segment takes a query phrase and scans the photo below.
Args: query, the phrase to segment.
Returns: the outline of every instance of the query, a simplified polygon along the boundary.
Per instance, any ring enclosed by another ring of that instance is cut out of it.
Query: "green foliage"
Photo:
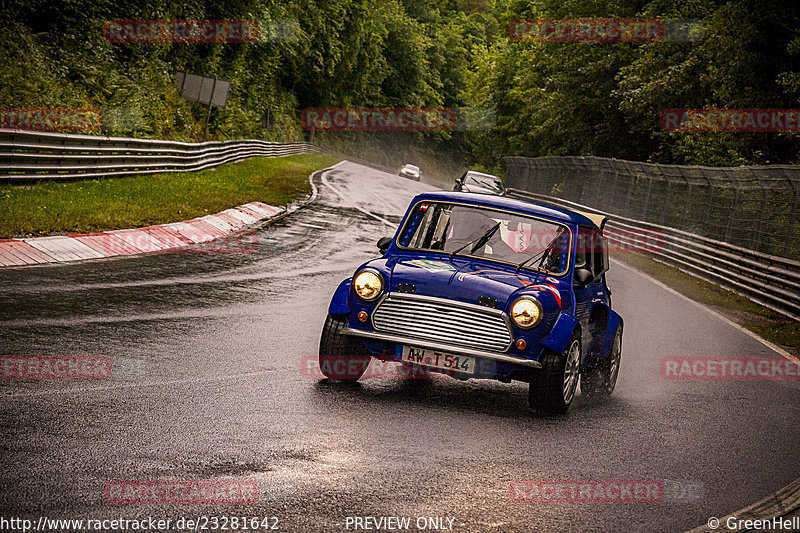
[[[266,137],[273,140],[301,140],[304,134],[299,125],[299,108],[321,106],[412,106],[455,105],[469,58],[466,46],[486,38],[485,25],[475,16],[458,12],[455,18],[441,16],[426,22],[408,14],[403,4],[395,0],[374,3],[367,0],[293,0],[285,3],[268,0],[231,0],[210,5],[203,2],[178,0],[120,3],[109,0],[69,0],[53,5],[44,1],[11,0],[0,15],[0,22],[6,31],[0,33],[0,57],[6,66],[0,73],[0,103],[5,107],[90,107],[103,110],[106,133],[196,141],[201,136],[206,113],[204,106],[181,99],[173,86],[174,72],[180,70],[231,80],[232,86],[227,107],[212,111],[208,138],[265,137],[258,120],[268,107],[275,115],[275,126]],[[206,44],[166,43],[130,44],[109,43],[103,36],[103,24],[110,19],[246,19],[280,27],[290,20],[294,29],[278,39],[266,39],[251,43]],[[420,17],[431,13],[419,6]]]
[[[800,146],[797,133],[669,133],[660,131],[659,112],[666,108],[736,108],[797,107],[800,95],[800,5],[794,0],[778,0],[768,3],[745,0],[668,0],[597,2],[586,0],[507,0],[497,17],[504,23],[519,18],[630,17],[702,20],[706,35],[698,42],[657,42],[641,44],[514,42],[503,36],[472,63],[463,97],[469,104],[497,107],[499,131],[470,138],[473,151],[488,161],[496,161],[500,155],[594,155],[661,162],[715,165],[791,162],[800,160]]]
[[[0,105],[4,107],[90,107],[103,109],[105,133],[191,141],[201,138],[206,114],[204,106],[180,98],[172,84],[176,69],[231,80],[228,106],[211,112],[209,139],[254,138],[289,141],[308,136],[299,126],[300,110],[307,107],[370,106],[461,106],[494,110],[497,126],[490,131],[440,132],[405,136],[417,152],[445,153],[496,169],[502,155],[594,155],[662,162],[719,165],[799,161],[800,147],[797,133],[672,133],[659,130],[659,113],[664,108],[800,107],[800,4],[795,0],[610,0],[256,0],[227,0],[211,3],[194,0],[146,0],[134,3],[111,0],[7,0],[0,15],[0,60]],[[511,41],[508,23],[519,18],[578,18],[582,17],[693,19],[702,21],[705,37],[695,42],[613,43],[552,43]],[[249,19],[276,26],[292,20],[291,30],[278,39],[238,44],[112,44],[103,38],[103,23],[113,19]],[[341,135],[332,144],[354,150],[361,137]],[[268,107],[275,118],[273,130],[263,132],[259,119]],[[396,151],[395,138],[385,135],[388,147]],[[373,145],[382,139],[377,134],[368,139]]]

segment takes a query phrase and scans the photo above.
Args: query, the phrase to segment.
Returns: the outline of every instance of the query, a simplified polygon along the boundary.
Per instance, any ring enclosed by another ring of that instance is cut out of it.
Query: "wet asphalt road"
[[[301,359],[315,355],[328,303],[336,285],[377,252],[374,242],[393,231],[374,215],[396,223],[412,195],[432,187],[346,163],[326,175],[336,191],[320,183],[317,202],[260,231],[258,251],[251,254],[166,254],[87,263],[0,271],[0,355],[107,355],[113,362],[113,376],[103,381],[1,381],[0,386],[2,433],[1,515],[57,518],[174,517],[204,515],[278,516],[281,531],[343,531],[346,516],[454,516],[453,531],[682,531],[748,505],[800,476],[800,421],[799,382],[680,382],[661,379],[658,360],[667,356],[720,355],[778,355],[700,307],[658,286],[616,261],[608,274],[615,305],[626,321],[621,376],[613,398],[595,405],[578,396],[568,416],[538,419],[527,414],[525,384],[441,379],[429,381],[367,380],[355,386],[328,383],[302,375]],[[608,479],[663,479],[667,486],[691,487],[691,494],[646,504],[535,504],[510,502],[508,484],[517,479]],[[229,479],[257,481],[260,501],[247,505],[114,505],[103,502],[103,484],[112,479]]]

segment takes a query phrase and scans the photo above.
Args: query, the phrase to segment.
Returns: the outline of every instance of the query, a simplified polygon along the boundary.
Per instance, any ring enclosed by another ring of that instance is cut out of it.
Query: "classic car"
[[[472,170],[468,170],[457,179],[455,181],[454,191],[501,195],[504,195],[506,191],[501,179],[496,176]]]
[[[605,273],[609,265],[607,240],[603,237],[604,217],[509,197],[455,192],[431,192],[418,195],[412,201],[395,235],[377,241],[382,257],[367,262],[356,269],[353,276],[342,281],[332,297],[320,341],[319,362],[323,375],[332,380],[359,379],[373,358],[447,374],[456,379],[487,378],[508,382],[518,380],[529,383],[529,406],[535,412],[564,413],[573,401],[580,378],[582,394],[597,397],[609,396],[615,388],[621,358],[623,319],[613,310]]]

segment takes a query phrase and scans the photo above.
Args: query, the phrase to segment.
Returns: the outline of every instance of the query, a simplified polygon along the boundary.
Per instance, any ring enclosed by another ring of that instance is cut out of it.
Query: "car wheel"
[[[536,372],[529,386],[529,406],[532,411],[548,414],[560,414],[567,411],[574,398],[579,378],[580,360],[581,349],[579,336],[577,332],[572,335],[564,354],[547,350],[542,359],[542,368]]]
[[[618,376],[621,358],[622,342],[622,328],[618,328],[613,341],[610,353],[607,357],[600,360],[597,365],[585,372],[581,377],[581,391],[588,396],[596,398],[601,398],[610,396],[614,390]]]
[[[329,379],[342,380],[357,380],[364,374],[370,361],[371,356],[360,342],[340,332],[346,325],[346,315],[329,314],[324,325],[320,341],[319,354],[319,363],[322,374]]]

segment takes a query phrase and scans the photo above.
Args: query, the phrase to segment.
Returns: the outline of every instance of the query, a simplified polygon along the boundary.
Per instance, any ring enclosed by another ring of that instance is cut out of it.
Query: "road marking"
[[[328,182],[326,175],[327,172],[323,172],[321,175],[322,184],[328,188],[343,200],[345,203],[370,217],[374,218],[382,222],[391,228],[396,229],[397,225],[391,222],[386,219],[372,213],[356,205],[350,204],[344,194]],[[330,168],[332,169],[338,165],[346,161],[343,161]]]
[[[800,359],[799,359],[779,346],[765,339],[748,329],[734,322],[723,315],[703,304],[694,300],[672,288],[662,282],[647,274],[615,259],[611,259],[614,263],[623,267],[640,275],[652,283],[660,287],[670,293],[690,302],[695,305],[701,308],[738,330],[756,340],[762,344],[790,361],[796,364],[800,365]]]

